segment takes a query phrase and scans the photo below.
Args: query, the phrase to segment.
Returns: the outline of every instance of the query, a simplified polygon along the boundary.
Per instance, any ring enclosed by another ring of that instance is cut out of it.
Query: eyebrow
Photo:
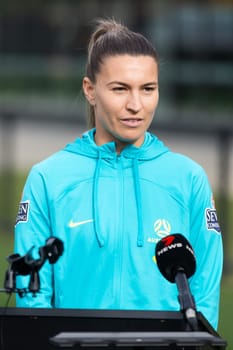
[[[130,85],[126,83],[119,81],[112,81],[108,83],[107,86],[111,86],[111,85],[115,84],[127,87],[130,87]],[[158,82],[156,81],[151,81],[153,82],[148,82],[144,84],[142,84],[143,87],[148,86],[158,86]]]

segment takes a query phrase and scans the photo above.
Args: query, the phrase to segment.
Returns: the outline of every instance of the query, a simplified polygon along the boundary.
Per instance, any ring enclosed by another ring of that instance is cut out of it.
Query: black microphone
[[[181,307],[181,311],[185,314],[185,316],[192,330],[198,330],[198,324],[196,314],[196,308],[194,298],[191,293],[189,286],[188,279],[190,277],[195,273],[196,269],[196,262],[195,255],[193,249],[191,245],[186,238],[182,235],[177,233],[165,237],[158,242],[155,249],[155,253],[158,267],[161,273],[168,281],[172,283],[176,283],[179,292],[178,299]]]

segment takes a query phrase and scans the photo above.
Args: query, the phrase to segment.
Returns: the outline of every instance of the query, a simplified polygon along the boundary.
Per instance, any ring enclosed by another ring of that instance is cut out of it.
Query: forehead
[[[135,78],[141,79],[150,77],[150,81],[151,80],[157,79],[158,73],[158,65],[154,58],[150,56],[146,55],[119,55],[115,56],[109,56],[105,57],[100,67],[100,70],[96,77],[98,79],[115,79],[119,80],[124,79],[131,79]]]

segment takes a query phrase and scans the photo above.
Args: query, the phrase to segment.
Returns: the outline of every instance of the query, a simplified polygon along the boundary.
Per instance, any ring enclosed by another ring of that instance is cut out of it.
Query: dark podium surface
[[[190,349],[195,350],[206,349],[226,349],[226,343],[214,330],[206,320],[201,313],[198,313],[198,322],[199,330],[196,332],[191,332],[185,320],[180,312],[112,310],[90,310],[74,309],[0,308],[0,347],[1,350],[11,350],[16,349],[29,350],[55,350],[63,347],[86,349],[96,348],[110,349],[114,348],[129,349],[138,349],[142,348],[147,349]]]

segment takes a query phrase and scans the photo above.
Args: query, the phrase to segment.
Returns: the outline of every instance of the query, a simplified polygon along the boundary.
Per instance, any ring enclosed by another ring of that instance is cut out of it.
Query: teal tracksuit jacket
[[[31,169],[24,188],[15,227],[15,252],[23,256],[33,245],[35,254],[50,236],[59,237],[64,243],[64,253],[55,265],[50,265],[47,261],[40,271],[41,290],[34,298],[30,293],[22,297],[17,297],[17,305],[23,307],[110,309],[153,310],[179,310],[178,293],[176,285],[166,280],[160,273],[155,261],[155,246],[160,239],[172,233],[181,233],[189,240],[195,252],[197,263],[196,273],[189,280],[191,290],[196,302],[197,310],[202,312],[213,327],[217,328],[220,285],[223,257],[221,236],[210,186],[204,170],[192,160],[182,155],[171,152],[157,137],[147,131],[143,145],[139,148],[129,145],[120,154],[116,153],[114,142],[98,146],[94,142],[94,129],[85,133],[75,141]],[[28,286],[28,276],[18,276],[17,287],[22,288]]]

